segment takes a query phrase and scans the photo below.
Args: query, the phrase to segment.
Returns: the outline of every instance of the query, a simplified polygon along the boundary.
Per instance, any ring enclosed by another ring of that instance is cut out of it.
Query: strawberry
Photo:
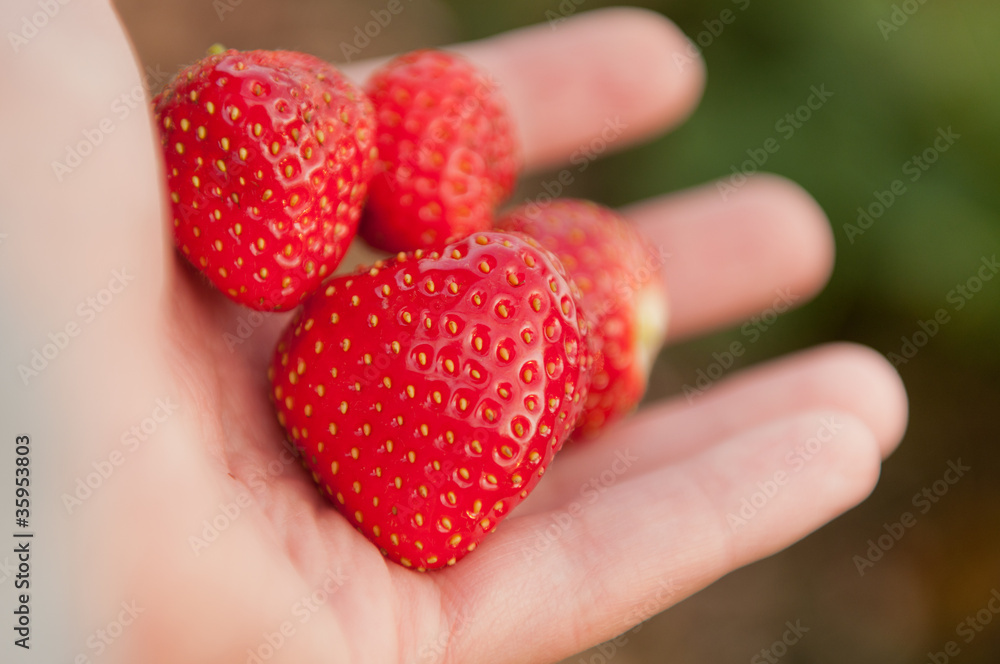
[[[601,342],[601,350],[595,361],[595,372],[577,435],[590,435],[634,409],[645,391],[651,365],[662,344],[666,329],[666,298],[659,270],[663,259],[627,221],[611,210],[588,201],[569,199],[558,199],[546,204],[528,204],[512,211],[497,222],[498,229],[522,232],[536,239],[559,258],[582,294],[581,307],[594,316],[594,332]]]
[[[312,56],[287,51],[229,51],[214,54],[181,71],[154,100],[157,124],[160,129],[170,195],[175,243],[183,255],[234,301],[259,310],[292,309],[337,266],[356,231],[376,156],[373,107],[363,94],[330,65]]]
[[[587,323],[577,308],[575,291],[555,258],[527,237],[487,231],[446,246],[440,254],[420,251],[375,264],[369,271],[334,278],[297,313],[278,343],[269,371],[277,417],[318,485],[341,513],[393,561],[422,570],[451,565],[468,553],[529,494],[575,424],[586,398],[591,360]]]
[[[519,150],[512,123],[505,104],[494,84],[458,55],[424,49],[398,57],[373,74],[366,89],[375,106],[378,121],[377,140],[381,168],[371,183],[370,199],[361,223],[361,236],[374,247],[393,252],[436,248],[490,227],[496,206],[512,192],[520,165]]]

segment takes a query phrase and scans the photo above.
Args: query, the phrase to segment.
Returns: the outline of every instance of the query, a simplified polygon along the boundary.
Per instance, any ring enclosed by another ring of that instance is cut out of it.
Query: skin
[[[77,553],[59,558],[74,591],[76,621],[65,634],[67,651],[93,653],[85,639],[118,615],[121,601],[134,600],[145,611],[103,652],[102,662],[243,662],[290,625],[268,662],[551,662],[610,638],[704,587],[728,572],[785,548],[864,499],[906,427],[906,397],[897,375],[877,353],[851,344],[815,348],[728,376],[690,404],[681,396],[652,406],[587,445],[563,451],[531,498],[467,559],[442,573],[419,574],[389,563],[315,492],[311,480],[286,456],[266,395],[265,365],[286,315],[271,315],[230,352],[225,339],[248,314],[208,289],[175,255],[168,236],[163,181],[149,117],[141,105],[123,118],[109,110],[114,100],[136,88],[140,73],[113,10],[103,2],[69,3],[20,52],[0,48],[0,84],[9,103],[0,104],[4,157],[0,162],[0,200],[4,201],[0,270],[4,368],[15,367],[70,321],[80,321],[77,305],[106,286],[113,270],[124,268],[135,277],[27,387],[12,368],[3,373],[3,421],[18,421],[38,440],[59,441],[54,492],[71,492],[75,481],[124,444],[124,434],[150,416],[158,397],[178,405],[79,508],[49,508],[47,530]],[[559,165],[618,115],[629,125],[610,148],[618,150],[677,124],[693,110],[705,83],[699,62],[678,69],[671,55],[690,53],[679,30],[661,17],[637,10],[607,10],[572,18],[553,31],[544,25],[457,47],[498,79],[519,122],[528,169]],[[671,256],[664,265],[672,341],[743,321],[773,305],[776,289],[790,289],[803,304],[828,279],[833,259],[832,235],[820,208],[792,182],[761,175],[723,202],[713,185],[646,201],[623,212]],[[115,118],[115,130],[60,183],[50,167],[106,115]],[[782,469],[787,479],[747,525],[734,529],[725,517]],[[824,417],[837,423],[837,432],[794,473],[788,459],[820,431]],[[214,540],[196,552],[191,542],[232,503],[241,506]],[[12,25],[38,9],[29,0],[16,0],[0,9],[0,25]],[[575,502],[587,504],[550,540],[539,539]],[[639,459],[618,473],[616,451]],[[315,606],[302,600],[327,583]],[[359,81],[374,64],[348,70]]]

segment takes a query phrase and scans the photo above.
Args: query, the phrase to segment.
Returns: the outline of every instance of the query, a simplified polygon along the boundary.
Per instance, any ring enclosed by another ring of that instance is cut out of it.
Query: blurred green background
[[[704,100],[692,119],[674,133],[599,161],[577,178],[569,193],[619,205],[728,176],[771,136],[782,144],[763,169],[795,179],[814,195],[831,219],[837,242],[837,266],[830,285],[816,301],[779,319],[739,358],[737,368],[822,342],[846,340],[867,344],[885,354],[897,353],[941,307],[951,318],[900,370],[911,396],[911,425],[903,445],[885,466],[878,488],[866,503],[785,552],[737,572],[628,634],[624,645],[608,645],[571,658],[566,662],[667,663],[744,662],[922,664],[952,640],[962,649],[948,660],[968,664],[1000,662],[1000,615],[978,631],[955,634],[959,623],[984,609],[1000,582],[1000,461],[996,423],[1000,402],[1000,350],[994,338],[1000,326],[1000,279],[988,282],[970,299],[952,291],[975,275],[983,258],[1000,254],[1000,6],[993,0],[812,0],[678,0],[637,4],[666,14],[699,44],[710,73]],[[338,62],[341,44],[385,2],[378,0],[345,1],[117,0],[144,62],[170,72],[201,55],[208,44],[221,40],[234,48],[298,48]],[[619,4],[594,0],[507,0],[503,2],[411,0],[403,19],[390,24],[364,51],[366,57],[481,37],[566,14]],[[748,341],[737,328],[667,349],[658,359],[649,399],[676,394],[734,340]],[[853,560],[907,510],[917,515],[917,523],[861,577]],[[786,140],[774,125],[804,102],[811,87],[824,85],[834,96]],[[950,461],[959,460],[972,469],[922,515],[911,498],[941,478]],[[923,171],[915,162],[948,127],[960,137]],[[786,620],[809,628],[793,645],[762,653],[783,637]],[[529,195],[549,174],[536,174],[523,185]],[[858,223],[859,206],[874,215],[866,229]],[[894,180],[906,189],[886,206]]]

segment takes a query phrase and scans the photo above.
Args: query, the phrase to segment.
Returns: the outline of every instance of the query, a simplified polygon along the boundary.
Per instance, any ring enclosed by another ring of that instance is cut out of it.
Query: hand
[[[843,344],[810,350],[732,376],[690,403],[680,397],[649,407],[596,441],[562,451],[533,496],[468,558],[443,572],[420,574],[388,562],[326,502],[284,447],[266,395],[265,365],[287,314],[258,318],[206,288],[170,247],[157,143],[145,106],[120,101],[140,85],[140,75],[112,10],[100,3],[72,3],[26,46],[0,55],[6,102],[1,109],[4,155],[0,296],[7,312],[3,367],[23,365],[53,331],[65,330],[67,343],[36,375],[5,373],[5,417],[58,449],[60,503],[48,511],[52,533],[67,533],[64,558],[83,609],[66,637],[64,655],[98,655],[87,636],[120,617],[123,600],[142,610],[100,654],[101,661],[146,662],[420,662],[550,662],[612,637],[748,562],[773,554],[865,498],[905,427],[906,399],[895,372],[875,352]],[[658,16],[633,9],[586,13],[551,30],[545,25],[458,47],[502,84],[521,128],[528,168],[558,165],[615,121],[624,128],[609,146],[618,149],[680,122],[694,107],[705,81],[700,62],[678,68],[672,54],[689,54],[680,31]],[[820,208],[793,183],[762,175],[723,201],[713,186],[651,200],[624,211],[669,257],[665,265],[673,341],[740,320],[771,305],[779,288],[805,297],[819,290],[832,268],[833,240]],[[68,148],[90,140],[105,117],[113,126],[61,179],[51,162],[69,160]],[[741,503],[772,482],[774,491],[754,516],[736,522]],[[107,462],[112,470],[88,493],[76,484]],[[13,23],[36,6],[19,0],[5,10]],[[371,65],[346,68],[359,81]],[[126,278],[112,289],[115,269]]]

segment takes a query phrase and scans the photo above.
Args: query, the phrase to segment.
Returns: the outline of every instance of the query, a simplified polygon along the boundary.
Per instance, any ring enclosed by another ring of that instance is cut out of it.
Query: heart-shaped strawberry
[[[556,259],[528,237],[488,231],[467,238],[428,255],[418,252],[375,264],[369,271],[332,279],[299,312],[279,341],[269,373],[278,417],[321,489],[341,512],[392,560],[423,570],[452,564],[469,552],[529,494],[577,421],[587,396],[592,355],[587,321],[578,309],[577,293]]]

